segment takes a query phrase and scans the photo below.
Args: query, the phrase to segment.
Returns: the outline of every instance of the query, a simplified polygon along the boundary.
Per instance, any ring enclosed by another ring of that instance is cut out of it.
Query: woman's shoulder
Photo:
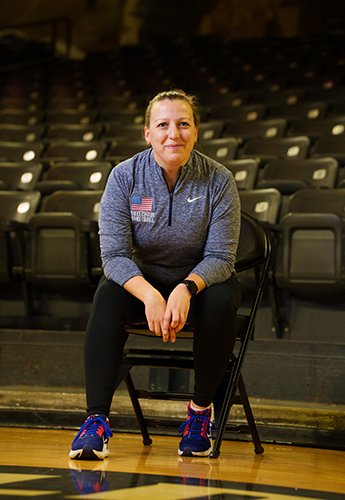
[[[232,177],[231,171],[225,166],[213,158],[210,157],[198,150],[194,149],[193,151],[193,155],[196,168],[200,169],[210,176],[218,176],[227,178]]]

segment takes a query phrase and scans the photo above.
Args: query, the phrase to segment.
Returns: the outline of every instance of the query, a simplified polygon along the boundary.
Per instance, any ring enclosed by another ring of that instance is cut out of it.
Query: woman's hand
[[[190,300],[191,296],[188,290],[184,284],[179,284],[174,288],[169,297],[167,302],[162,326],[163,336],[163,341],[167,342],[170,338],[170,342],[175,342],[177,333],[183,328],[187,320],[190,304]]]
[[[166,310],[166,302],[162,295],[159,292],[159,291],[153,288],[151,292],[146,296],[144,301],[145,307],[145,313],[148,324],[150,331],[154,332],[158,337],[164,334],[162,326],[163,326],[164,318]],[[163,338],[164,341],[164,335]]]

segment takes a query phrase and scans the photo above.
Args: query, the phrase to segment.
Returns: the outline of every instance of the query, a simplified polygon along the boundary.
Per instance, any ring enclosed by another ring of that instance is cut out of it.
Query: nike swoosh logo
[[[192,198],[188,197],[187,201],[189,202],[187,203],[191,203],[203,197],[201,196],[197,196],[199,197]]]

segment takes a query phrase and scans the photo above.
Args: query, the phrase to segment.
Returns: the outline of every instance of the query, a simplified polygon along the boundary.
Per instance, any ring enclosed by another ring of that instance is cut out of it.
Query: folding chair
[[[255,320],[260,304],[268,274],[271,252],[270,238],[266,229],[261,223],[242,211],[240,239],[236,263],[236,271],[240,273],[247,270],[256,268],[258,271],[256,287],[248,312],[238,314],[237,343],[239,347],[236,353],[232,355],[225,376],[214,398],[215,422],[215,438],[211,458],[217,458],[220,453],[220,449],[232,405],[239,404],[243,406],[248,425],[231,427],[233,431],[238,432],[251,433],[254,445],[255,453],[260,454],[263,450],[246,391],[241,371],[249,343],[254,337]],[[193,356],[190,350],[174,348],[163,349],[164,347],[154,349],[150,348],[127,348],[124,354],[122,372],[118,383],[125,380],[143,439],[144,446],[152,443],[147,426],[154,423],[144,417],[139,399],[143,398],[158,399],[190,399],[190,394],[163,393],[139,390],[135,386],[130,372],[134,366],[149,366],[183,369],[193,369]],[[127,333],[156,337],[147,328],[147,324],[128,325]],[[179,333],[176,345],[194,335],[187,324],[185,329]]]

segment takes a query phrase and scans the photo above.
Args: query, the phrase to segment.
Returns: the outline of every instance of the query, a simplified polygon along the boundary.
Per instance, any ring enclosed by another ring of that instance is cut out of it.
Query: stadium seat
[[[284,137],[287,126],[287,121],[282,119],[276,119],[274,120],[260,120],[252,122],[231,121],[227,121],[222,136],[224,137],[228,136],[235,137],[245,140],[255,137],[269,138]]]
[[[11,190],[34,191],[41,176],[43,169],[42,163],[29,163],[28,164],[21,162],[17,163],[13,162],[0,162],[0,190]]]
[[[41,197],[39,191],[0,191],[0,287],[6,287],[18,286],[20,299],[24,305],[26,315],[32,313],[32,305],[24,275],[25,238],[27,226],[31,218],[38,210]],[[7,300],[8,292],[7,288],[7,293],[3,295],[3,300]]]
[[[99,124],[93,123],[88,125],[72,124],[52,124],[48,125],[44,135],[44,141],[49,142],[55,140],[65,140],[77,142],[89,142],[98,141],[102,133],[102,126]]]
[[[2,124],[0,127],[0,141],[27,142],[29,143],[41,141],[43,133],[45,128],[43,124],[37,125],[33,125],[7,124],[6,125]]]
[[[116,164],[120,162],[149,147],[151,147],[143,140],[136,140],[128,141],[123,138],[119,138],[119,140],[112,141],[104,157],[105,160]]]
[[[239,145],[239,141],[234,138],[229,137],[227,138],[211,139],[200,144],[195,145],[197,149],[208,156],[220,162],[223,162],[228,160],[232,160],[236,158],[237,152]]]
[[[253,159],[234,159],[236,160],[222,161],[222,164],[228,168],[232,172],[238,189],[243,190],[254,189],[256,185],[259,167],[258,162]]]
[[[257,158],[261,163],[263,165],[269,161],[275,159],[289,159],[293,160],[302,159],[308,157],[310,145],[310,139],[305,136],[301,136],[297,137],[268,138],[257,138],[249,139],[244,145],[242,149],[239,153],[239,158]]]
[[[42,142],[22,142],[2,141],[0,144],[0,161],[16,162],[20,161],[25,162],[33,162],[37,163],[40,159],[44,150],[44,146]]]
[[[112,166],[111,162],[100,161],[98,162],[58,162],[45,172],[43,177],[36,185],[36,189],[40,191],[43,195],[47,195],[59,190],[86,190],[101,191],[103,190]],[[1,173],[1,165],[0,170]]]
[[[51,141],[47,146],[42,157],[42,162],[49,166],[58,161],[88,161],[86,162],[98,161],[102,159],[107,147],[106,143],[103,141],[95,141],[89,142],[62,140],[58,140],[56,141]]]
[[[345,189],[330,189],[324,190],[307,189],[296,192],[290,199],[287,213],[280,221],[278,248],[275,270],[277,286],[295,295],[310,300],[314,300],[323,302],[343,300],[345,288],[344,261],[344,236],[345,232],[344,209]]]
[[[340,136],[321,136],[316,142],[311,152],[311,157],[333,157],[338,161],[340,166],[345,166],[345,144],[344,137]]]
[[[31,217],[28,226],[25,260],[25,278],[30,284],[57,287],[75,287],[85,284],[91,284],[98,280],[101,273],[101,267],[98,246],[98,210],[102,191],[56,191],[44,199],[40,211]]]
[[[259,179],[257,183],[257,188],[275,188],[280,191],[283,195],[288,195],[293,193],[298,190],[311,187],[320,188],[334,188],[337,183],[339,167],[337,161],[333,158],[328,158],[311,158],[296,160],[286,160],[280,159],[271,161],[263,168]]]

